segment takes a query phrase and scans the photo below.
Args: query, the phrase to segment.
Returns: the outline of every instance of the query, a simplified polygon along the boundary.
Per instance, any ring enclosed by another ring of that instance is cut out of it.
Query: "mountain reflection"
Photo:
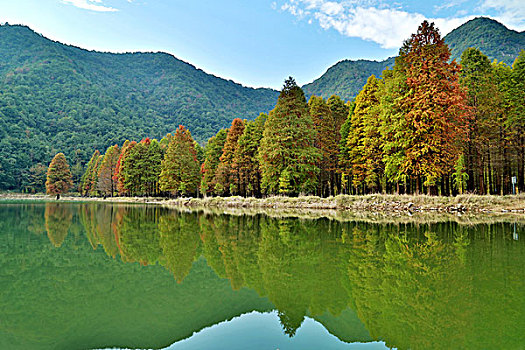
[[[513,240],[514,227],[510,224],[461,225],[451,222],[432,224],[371,224],[363,222],[343,222],[325,219],[272,218],[262,215],[228,215],[170,210],[155,206],[133,206],[90,203],[78,205],[46,203],[43,223],[51,244],[61,250],[69,239],[72,246],[80,247],[83,234],[93,249],[102,248],[110,260],[149,266],[162,266],[182,286],[187,286],[206,271],[199,267],[203,259],[216,275],[229,281],[232,290],[227,293],[255,291],[260,299],[246,310],[277,311],[284,333],[293,336],[307,316],[320,321],[333,334],[344,341],[384,340],[387,346],[403,349],[500,348],[519,348],[525,344],[525,316],[525,247],[522,241]],[[217,283],[202,283],[191,293],[200,295],[201,301],[220,289]],[[35,214],[39,209],[27,212],[19,226],[36,233]],[[188,329],[198,330],[207,325],[191,312],[186,320],[191,324]],[[182,307],[189,307],[191,296],[181,295]],[[146,282],[153,270],[142,268],[142,276]],[[9,225],[7,214],[0,214],[0,225]],[[132,346],[136,343],[113,343],[104,345]],[[13,268],[8,254],[4,257],[7,266]],[[150,342],[142,345],[153,348],[158,344]],[[239,307],[244,304],[238,300],[234,302]],[[523,232],[523,226],[518,225],[518,231]]]

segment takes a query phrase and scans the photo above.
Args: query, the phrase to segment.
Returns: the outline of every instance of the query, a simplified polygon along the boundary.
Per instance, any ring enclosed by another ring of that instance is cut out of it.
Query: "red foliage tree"
[[[406,111],[405,117],[407,130],[403,130],[406,137],[404,142],[406,155],[404,163],[401,167],[401,171],[417,178],[416,193],[419,189],[419,178],[424,178],[429,189],[435,185],[437,180],[443,175],[450,172],[461,152],[461,145],[466,139],[468,111],[465,92],[459,84],[459,77],[460,67],[455,61],[449,62],[450,52],[448,47],[433,24],[424,21],[419,27],[417,32],[405,43],[400,53],[406,68],[406,76],[409,92],[401,103]]]
[[[224,192],[232,194],[236,193],[235,184],[238,183],[238,173],[237,164],[234,163],[235,152],[238,146],[238,139],[242,136],[245,126],[244,120],[237,118],[233,120],[233,121],[227,135],[226,141],[223,148],[223,152],[220,158],[220,162],[217,169],[216,176],[216,181],[222,190]]]

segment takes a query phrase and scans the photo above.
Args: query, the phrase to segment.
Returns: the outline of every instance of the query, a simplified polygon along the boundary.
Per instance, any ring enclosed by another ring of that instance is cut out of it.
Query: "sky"
[[[270,87],[279,90],[287,76],[293,76],[301,86],[319,77],[332,65],[343,59],[364,59],[381,60],[396,55],[402,42],[410,36],[424,19],[434,21],[443,35],[474,17],[483,16],[494,18],[510,28],[519,31],[525,30],[525,0],[480,0],[476,1],[456,0],[403,0],[395,1],[373,0],[142,0],[0,0],[0,23],[23,24],[51,39],[91,50],[116,52],[157,51],[167,52],[211,74],[252,87]]]

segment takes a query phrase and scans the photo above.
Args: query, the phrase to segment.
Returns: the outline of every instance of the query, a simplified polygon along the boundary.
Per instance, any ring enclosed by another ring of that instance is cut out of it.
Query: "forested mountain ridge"
[[[119,54],[90,51],[52,41],[36,33],[27,27],[16,25],[1,25],[0,30],[0,189],[16,189],[24,187],[30,168],[39,162],[47,164],[56,152],[64,152],[72,164],[87,162],[93,149],[103,150],[110,144],[122,144],[125,139],[140,139],[146,136],[160,138],[183,124],[191,130],[196,140],[203,143],[219,129],[228,126],[235,117],[253,119],[261,112],[265,112],[274,107],[278,93],[270,89],[253,89],[206,73],[166,53],[133,53]]]
[[[451,59],[459,60],[463,51],[470,47],[479,49],[492,60],[496,59],[510,65],[514,62],[520,51],[525,48],[525,32],[519,33],[506,27],[502,24],[490,18],[478,17],[467,22],[455,29],[444,37],[445,41],[449,46],[451,51]],[[372,74],[379,77],[385,68],[393,66],[395,58],[391,57],[383,61],[357,60],[343,60],[330,67],[321,77],[302,87],[307,95],[316,95],[327,98],[334,94],[346,100],[350,100],[356,96],[365,84],[368,78]]]
[[[356,96],[371,75],[375,75],[376,77],[380,77],[383,70],[394,65],[395,58],[393,57],[383,61],[359,60],[355,61],[349,60],[343,60],[330,67],[322,76],[311,83],[304,85],[303,89],[308,96],[314,95],[328,98],[333,95],[337,95],[345,100],[349,100]]]
[[[519,32],[509,29],[499,22],[489,18],[479,17],[465,23],[448,34],[444,38],[451,51],[451,58],[459,61],[461,54],[471,46],[478,49],[488,56],[491,61],[495,59],[499,62],[504,62],[511,67],[521,50],[525,49],[525,32]]]
[[[269,89],[253,89],[210,75],[166,53],[133,53],[119,54],[90,51],[48,40],[25,26],[2,25],[0,29],[0,190],[11,189],[21,190],[42,187],[47,165],[56,153],[63,152],[72,166],[74,182],[78,180],[94,148],[104,151],[109,145],[122,144],[127,139],[140,141],[144,137],[159,138],[173,131],[181,124],[187,127],[198,142],[203,143],[220,129],[228,126],[235,117],[253,119],[261,112],[267,112],[275,106],[279,92]],[[343,61],[329,69],[325,75],[304,87],[307,96],[316,95],[327,97],[337,94],[347,101],[358,94],[370,74],[380,76],[383,69],[394,64],[394,58],[383,61]],[[477,46],[492,59],[490,49],[499,47],[511,52],[501,57],[509,60],[516,48],[525,48],[522,39],[525,34],[511,31],[495,21],[485,18],[477,18],[454,30],[444,39],[453,38],[456,52],[468,40],[467,46]],[[462,30],[466,26],[471,30]]]

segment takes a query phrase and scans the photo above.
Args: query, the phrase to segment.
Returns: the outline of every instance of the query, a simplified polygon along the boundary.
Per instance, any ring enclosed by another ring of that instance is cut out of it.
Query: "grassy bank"
[[[421,195],[387,195],[376,194],[360,196],[342,195],[334,197],[322,198],[313,196],[291,197],[278,196],[263,198],[223,197],[193,198],[180,198],[174,199],[139,197],[89,198],[70,196],[63,196],[61,200],[66,201],[98,201],[128,203],[149,203],[197,208],[247,208],[280,209],[295,209],[353,211],[380,212],[478,212],[504,212],[525,213],[525,194],[513,196],[496,196],[464,195],[453,197],[445,197]],[[0,199],[23,200],[54,200],[54,196],[4,193],[0,195]]]
[[[515,196],[481,196],[467,195],[455,197],[441,197],[394,195],[343,196],[331,198],[307,197],[271,197],[262,199],[234,197],[211,197],[202,199],[188,198],[171,199],[139,197],[85,198],[77,196],[64,196],[60,201],[75,202],[96,202],[159,205],[165,207],[184,211],[197,210],[207,214],[250,215],[262,214],[276,218],[286,218],[290,217],[308,219],[326,218],[339,221],[353,221],[373,223],[397,223],[428,224],[452,221],[462,225],[483,224],[491,224],[499,222],[513,222],[525,224],[525,195]],[[0,194],[0,200],[23,201],[55,201],[53,196],[39,195],[9,194]]]
[[[175,205],[194,207],[223,208],[260,208],[283,209],[297,208],[306,209],[324,209],[350,211],[395,212],[480,212],[525,212],[525,195],[511,196],[491,196],[465,195],[453,197],[442,197],[421,195],[417,196],[407,195],[384,195],[377,194],[361,196],[341,195],[335,197],[323,198],[313,196],[297,197],[270,197],[261,199],[237,197],[211,197],[202,199],[184,198],[169,200],[168,203]]]

